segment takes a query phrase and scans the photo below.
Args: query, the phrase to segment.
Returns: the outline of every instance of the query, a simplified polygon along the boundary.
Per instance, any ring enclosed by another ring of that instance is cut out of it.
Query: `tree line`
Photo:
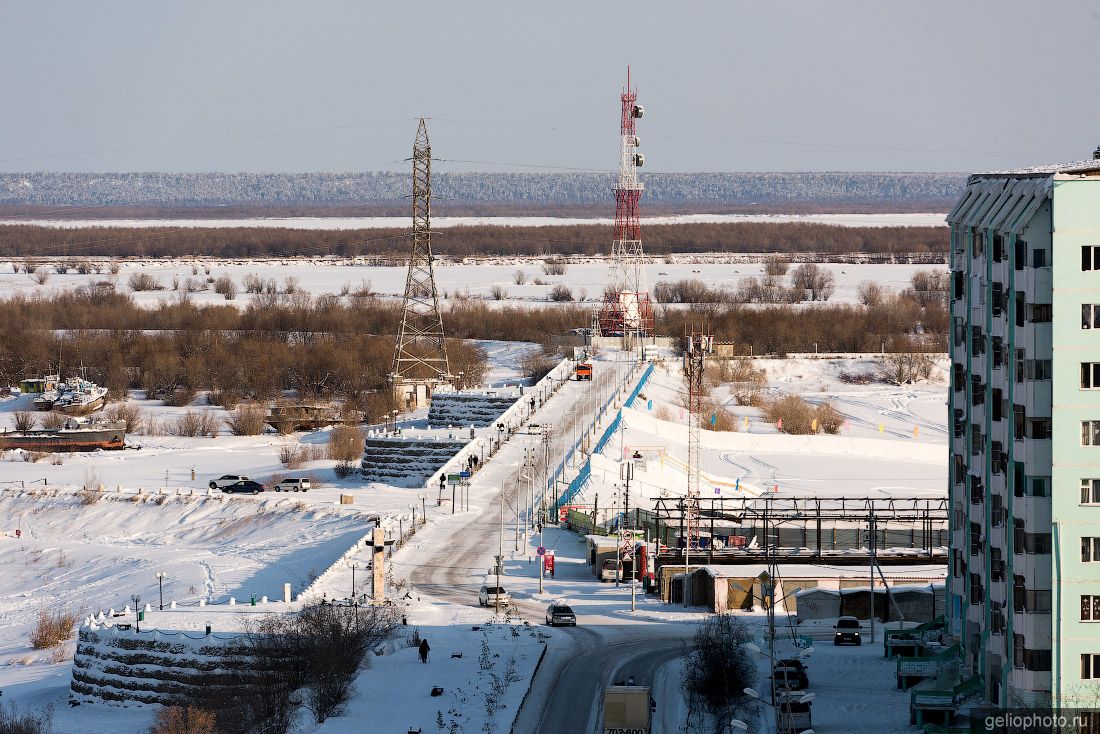
[[[0,258],[175,257],[343,256],[408,257],[409,229],[403,228],[348,230],[300,230],[280,228],[186,228],[170,227],[124,228],[117,227],[61,229],[23,225],[0,226]],[[735,222],[646,225],[643,234],[646,253],[657,256],[690,253],[774,253],[947,255],[949,235],[947,228],[919,227],[864,228],[808,223]],[[611,225],[520,227],[487,225],[443,228],[433,231],[433,250],[439,255],[455,259],[479,256],[587,256],[608,254],[613,233]]]

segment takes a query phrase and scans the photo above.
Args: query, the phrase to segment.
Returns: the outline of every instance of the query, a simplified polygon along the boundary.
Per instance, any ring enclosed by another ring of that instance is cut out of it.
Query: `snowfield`
[[[387,299],[399,299],[403,295],[407,273],[406,267],[367,264],[364,260],[291,258],[237,260],[233,259],[123,260],[117,277],[106,273],[81,275],[72,270],[62,276],[52,271],[46,284],[38,285],[29,274],[12,272],[14,266],[0,262],[0,296],[46,294],[56,290],[68,290],[105,280],[114,283],[119,291],[130,292],[127,282],[134,273],[149,273],[164,289],[132,293],[136,303],[148,306],[185,297],[198,304],[228,304],[246,308],[254,296],[244,292],[243,279],[251,274],[265,281],[274,280],[279,290],[284,290],[287,277],[296,278],[298,287],[314,295],[368,292]],[[444,303],[469,298],[496,304],[554,306],[549,295],[553,286],[564,285],[571,289],[574,300],[595,303],[601,299],[608,274],[608,263],[592,257],[568,264],[566,275],[544,275],[541,260],[526,258],[485,258],[462,265],[442,260],[435,264],[436,281]],[[676,263],[649,263],[644,267],[650,287],[660,281],[701,280],[712,288],[737,289],[745,279],[763,277],[765,255],[747,256],[744,261],[716,262],[705,259],[693,263],[690,256],[676,256]],[[835,291],[828,303],[858,303],[858,288],[863,281],[873,281],[887,291],[897,292],[909,286],[915,272],[947,271],[944,264],[819,263],[819,267],[835,276]],[[213,292],[212,280],[224,275],[232,278],[241,292],[230,302]],[[209,288],[188,294],[174,288],[175,282],[185,289],[188,278]],[[524,272],[524,285],[515,284],[517,270]],[[504,288],[499,301],[493,296],[493,288]],[[788,286],[789,276],[781,280]]]
[[[60,228],[104,227],[257,228],[281,228],[311,230],[346,230],[408,227],[408,217],[271,217],[267,218],[224,219],[0,219],[0,225],[18,225]],[[729,223],[746,222],[827,224],[850,227],[946,227],[944,213],[909,213],[903,214],[870,214],[700,214],[642,217],[641,225],[701,223]],[[488,216],[449,217],[432,217],[433,228],[480,225],[519,227],[594,225],[612,225],[614,220],[607,218],[551,217],[496,217]]]

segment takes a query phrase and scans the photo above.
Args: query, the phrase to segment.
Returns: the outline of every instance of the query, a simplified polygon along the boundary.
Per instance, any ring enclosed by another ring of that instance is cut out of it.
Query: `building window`
[[[1050,496],[1050,487],[1051,477],[1030,477],[1030,496],[1037,497],[1045,497]]]
[[[1081,363],[1080,370],[1080,385],[1081,389],[1100,389],[1100,363],[1087,363]]]
[[[1081,483],[1080,487],[1081,493],[1081,504],[1100,504],[1100,479],[1081,479]]]
[[[1044,249],[1035,249],[1032,254],[1032,266],[1036,268],[1042,268],[1047,266],[1047,251]]]
[[[1100,622],[1100,595],[1080,595],[1081,601],[1080,620],[1090,622],[1095,621]]]
[[[1100,654],[1081,654],[1081,676],[1082,680],[1087,680],[1100,679]]]
[[[1032,418],[1027,420],[1027,437],[1031,439],[1050,439],[1052,435],[1051,418]]]
[[[1100,562],[1100,537],[1081,537],[1081,546],[1082,562],[1087,563]]]
[[[1081,251],[1081,267],[1083,271],[1100,270],[1100,247],[1096,246],[1082,246]]]
[[[1028,304],[1029,316],[1028,321],[1035,323],[1044,323],[1052,321],[1052,304]]]
[[[1087,329],[1100,328],[1100,304],[1082,304],[1082,318],[1081,329]]]
[[[972,256],[976,258],[984,256],[984,234],[978,230],[974,230],[972,234]]]
[[[1033,359],[1035,360],[1025,360],[1024,370],[1026,379],[1034,381],[1043,381],[1052,379],[1052,360]]]
[[[1100,420],[1094,420],[1090,421],[1081,421],[1081,446],[1100,446]]]
[[[1016,440],[1021,440],[1025,437],[1026,419],[1025,406],[1019,405],[1013,405],[1013,435]]]

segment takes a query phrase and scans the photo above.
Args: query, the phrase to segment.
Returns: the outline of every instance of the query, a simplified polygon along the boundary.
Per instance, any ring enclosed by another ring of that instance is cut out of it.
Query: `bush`
[[[16,431],[32,431],[37,423],[37,415],[31,411],[17,411],[13,414],[14,422],[14,427]]]
[[[527,276],[525,272],[521,269],[517,269],[513,274],[513,281],[515,285],[524,285],[527,280]]]
[[[162,707],[157,711],[150,734],[217,734],[217,718],[215,712],[189,705],[185,707],[177,706]]]
[[[549,293],[550,300],[556,302],[569,302],[573,301],[573,296],[570,288],[562,284],[559,284],[552,287]]]
[[[238,291],[236,284],[229,276],[224,275],[217,278],[214,283],[214,292],[224,296],[225,300],[233,300],[236,298]]]
[[[196,395],[196,391],[192,389],[173,389],[163,401],[166,406],[177,407],[186,407],[192,403]]]
[[[331,431],[328,444],[328,454],[330,458],[344,464],[355,464],[360,460],[364,452],[364,445],[365,437],[362,430],[357,427],[349,425],[336,425]]]
[[[493,299],[499,301],[504,300],[508,295],[507,290],[503,285],[495,284],[490,288],[490,293]]]
[[[109,274],[114,275],[118,275],[120,271],[120,264],[117,260],[113,260],[109,263],[108,270]]]
[[[808,296],[810,301],[826,301],[832,296],[835,285],[835,279],[832,273],[821,268],[817,265],[812,263],[804,263],[791,272],[791,280],[792,290],[799,292],[800,300]]]
[[[262,293],[264,284],[263,279],[252,273],[245,275],[242,281],[246,293],[253,294]]]
[[[765,274],[772,277],[781,277],[787,274],[789,263],[787,259],[779,256],[767,257],[764,264]]]
[[[50,430],[57,430],[65,423],[66,417],[65,415],[57,412],[49,412],[41,418],[41,425],[43,429]]]
[[[294,470],[300,467],[302,463],[302,452],[299,446],[289,442],[281,445],[279,455],[280,462],[288,469]]]
[[[912,353],[900,352],[885,355],[879,365],[878,370],[879,377],[884,381],[899,385],[929,378],[934,366],[934,360],[930,354],[924,353]]]
[[[557,363],[553,356],[544,348],[534,351],[524,356],[521,362],[521,369],[524,377],[532,381],[532,383],[539,381],[553,369]]]
[[[85,487],[77,491],[77,498],[82,506],[89,506],[97,503],[102,498],[102,493],[96,488]]]
[[[143,428],[145,421],[145,413],[138,405],[130,403],[118,403],[111,406],[106,410],[105,414],[108,420],[115,421],[124,421],[126,424],[126,432],[133,434],[139,433]]]
[[[188,437],[195,437],[200,435],[201,423],[201,417],[198,412],[194,411],[188,410],[176,420],[175,424],[171,427],[170,432],[173,436]]]
[[[136,292],[160,290],[163,290],[163,286],[161,286],[158,280],[148,273],[142,272],[136,272],[131,274],[128,280],[128,285],[132,291]]]
[[[552,258],[544,261],[542,267],[543,273],[547,275],[565,275],[567,271],[567,266],[565,262],[558,258]]]
[[[858,300],[862,305],[870,307],[876,307],[882,302],[884,295],[883,289],[879,284],[872,281],[862,281],[858,287]]]
[[[225,421],[226,425],[234,435],[243,436],[260,435],[264,429],[267,410],[261,405],[252,403],[239,406]]]
[[[33,649],[38,650],[55,648],[72,638],[77,616],[70,612],[59,611],[51,612],[44,609],[39,612],[38,618],[30,634],[30,644]]]
[[[7,734],[50,734],[52,730],[52,709],[47,706],[44,710],[23,712],[19,710],[14,701],[6,704],[0,701],[0,733]]]
[[[763,405],[765,419],[774,424],[782,420],[781,432],[789,434],[802,435],[818,432],[838,434],[845,418],[829,402],[815,406],[795,395],[789,395]]]
[[[39,267],[34,270],[32,274],[33,279],[40,285],[44,285],[49,280],[50,274],[46,269]]]

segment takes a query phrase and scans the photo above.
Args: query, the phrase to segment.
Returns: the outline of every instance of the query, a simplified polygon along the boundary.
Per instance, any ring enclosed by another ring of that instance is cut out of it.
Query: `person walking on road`
[[[427,663],[430,650],[429,644],[426,639],[421,641],[419,648],[419,655],[422,663]]]

